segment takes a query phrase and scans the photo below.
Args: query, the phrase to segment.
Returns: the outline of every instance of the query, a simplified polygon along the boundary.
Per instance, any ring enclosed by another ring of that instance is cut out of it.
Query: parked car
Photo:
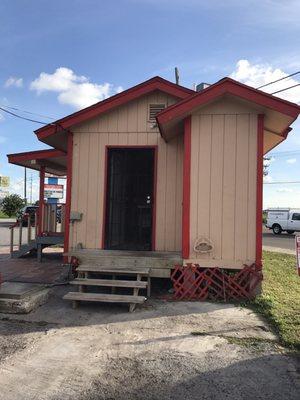
[[[267,218],[265,226],[269,229],[272,229],[274,234],[278,235],[285,231],[289,234],[293,234],[295,232],[300,232],[300,209],[294,209],[286,208],[278,209],[270,209],[266,210],[267,212]]]
[[[28,219],[30,219],[30,222],[32,226],[34,226],[35,220],[35,214],[38,209],[38,206],[30,205],[24,207],[17,212],[17,222],[22,221],[22,226],[28,226]]]

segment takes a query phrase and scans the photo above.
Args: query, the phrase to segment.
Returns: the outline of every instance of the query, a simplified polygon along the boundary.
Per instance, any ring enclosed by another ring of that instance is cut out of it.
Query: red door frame
[[[155,251],[156,245],[156,201],[157,195],[156,197],[157,187],[157,169],[158,145],[105,145],[105,155],[104,178],[104,189],[103,210],[103,214],[102,218],[103,220],[102,233],[101,248],[104,249],[105,247],[105,237],[106,225],[107,197],[108,175],[108,151],[111,149],[125,148],[128,149],[154,149],[154,155],[153,188],[153,196],[152,219],[152,230],[151,251]]]

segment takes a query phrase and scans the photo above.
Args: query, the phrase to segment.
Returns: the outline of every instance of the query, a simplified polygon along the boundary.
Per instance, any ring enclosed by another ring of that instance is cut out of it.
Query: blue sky
[[[182,0],[121,0],[117,1],[65,0],[56,1],[32,0],[1,0],[0,8],[0,105],[16,107],[51,117],[60,117],[156,75],[174,81],[174,66],[179,67],[181,83],[188,87],[203,81],[212,83],[225,76],[231,76],[246,83],[256,86],[300,70],[300,23],[300,2],[293,0],[251,0],[243,2],[235,0],[220,1]],[[37,141],[33,132],[39,125],[16,119],[1,112],[0,117],[0,175],[10,175],[12,184],[10,190],[21,193],[23,183],[23,172],[21,168],[7,164],[6,154],[10,153],[44,148],[43,144]],[[270,164],[268,181],[299,181],[300,149],[300,123],[298,122],[289,138],[275,150]],[[300,206],[300,185],[285,184],[267,184],[264,191],[264,206]],[[293,79],[268,87],[269,92],[300,82],[300,74]],[[300,104],[300,89],[296,88],[282,94],[288,99]],[[33,173],[33,198],[37,196],[37,175]],[[50,121],[42,117],[30,116],[43,121]]]

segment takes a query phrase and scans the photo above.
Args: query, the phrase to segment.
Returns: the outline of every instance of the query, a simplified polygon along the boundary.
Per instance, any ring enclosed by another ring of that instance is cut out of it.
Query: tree
[[[7,196],[3,199],[1,207],[3,212],[10,217],[16,215],[16,212],[25,205],[25,201],[18,195],[16,194],[12,194]]]

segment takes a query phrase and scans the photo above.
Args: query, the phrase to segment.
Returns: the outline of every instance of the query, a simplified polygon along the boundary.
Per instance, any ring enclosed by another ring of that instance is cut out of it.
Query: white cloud
[[[287,159],[286,162],[289,164],[293,164],[297,162],[297,159],[295,158],[289,158],[291,159]]]
[[[290,193],[294,192],[294,190],[290,188],[289,188],[281,187],[283,188],[279,188],[278,187],[277,192],[284,193]]]
[[[23,87],[23,78],[11,77],[9,77],[6,81],[4,85],[5,88],[11,87],[15,87],[19,88]]]
[[[272,157],[270,157],[266,159],[264,159],[263,163],[265,167],[269,167],[272,163],[274,163],[276,159],[275,158],[273,155]]]
[[[7,138],[1,135],[0,136],[0,144],[2,144],[6,142]]]
[[[265,183],[269,183],[273,182],[273,178],[269,175],[263,177],[263,182]]]
[[[239,60],[236,65],[236,69],[234,71],[231,75],[232,78],[239,81],[244,83],[250,86],[257,87],[261,86],[265,84],[289,75],[289,74],[278,68],[274,68],[269,64],[252,64],[247,60]],[[300,83],[300,81],[293,78],[288,78],[274,84],[265,87],[260,89],[268,93],[272,93],[274,92]],[[291,89],[277,94],[275,95],[279,97],[296,103],[300,102],[300,86]]]
[[[95,103],[123,90],[121,86],[115,87],[109,83],[98,84],[90,82],[89,78],[77,75],[70,69],[65,67],[61,67],[56,69],[54,73],[50,74],[43,72],[35,80],[31,82],[30,87],[31,90],[35,90],[39,94],[50,91],[53,92],[58,93],[58,101],[62,104],[67,104],[77,108],[83,108]]]

